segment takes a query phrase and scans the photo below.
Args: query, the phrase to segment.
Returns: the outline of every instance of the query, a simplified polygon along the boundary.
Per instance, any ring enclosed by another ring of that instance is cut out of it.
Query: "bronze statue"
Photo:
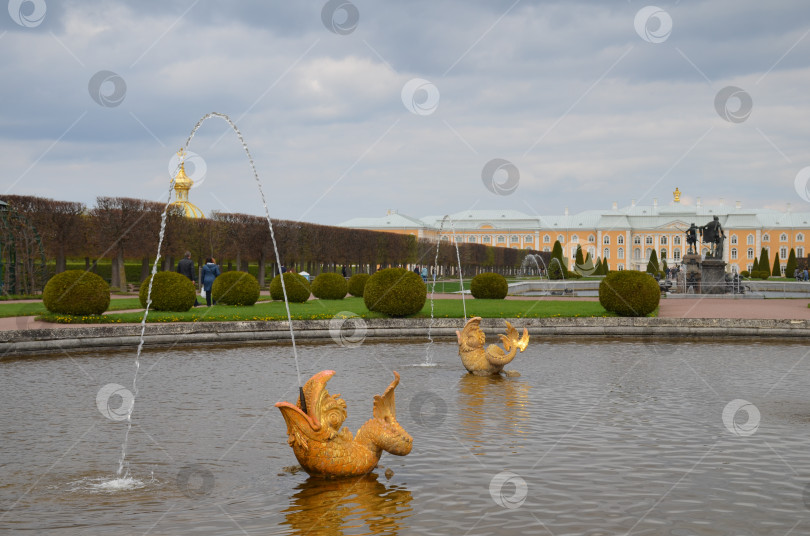
[[[714,216],[712,221],[700,228],[702,238],[702,242],[710,244],[710,252],[707,256],[716,259],[722,258],[725,235],[719,220],[719,216]]]
[[[399,374],[394,372],[395,378],[382,395],[374,396],[373,417],[362,426],[354,438],[349,428],[340,428],[347,416],[346,404],[339,394],[330,395],[325,385],[336,372],[327,369],[315,375],[306,382],[303,388],[305,406],[300,399],[296,405],[285,402],[276,403],[287,423],[288,443],[292,448],[297,459],[306,472],[313,476],[332,477],[359,476],[371,472],[377,465],[384,450],[401,457],[410,453],[413,441],[411,436],[403,429],[396,419],[394,391],[399,382]]]
[[[456,331],[459,345],[459,353],[463,364],[469,372],[478,375],[486,375],[499,374],[507,364],[513,360],[518,350],[522,352],[528,345],[529,335],[525,327],[521,338],[516,329],[507,321],[507,335],[498,335],[503,343],[505,351],[493,344],[484,349],[484,345],[486,341],[486,336],[480,328],[481,317],[472,317],[467,322],[462,331]],[[519,375],[513,371],[510,375]]]
[[[694,221],[686,232],[686,240],[688,247],[688,253],[696,253],[697,233],[698,229],[694,223]]]

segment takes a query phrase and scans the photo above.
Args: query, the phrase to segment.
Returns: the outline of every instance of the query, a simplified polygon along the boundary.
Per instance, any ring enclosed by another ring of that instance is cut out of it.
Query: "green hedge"
[[[476,275],[472,280],[470,286],[470,290],[473,297],[477,299],[504,299],[508,293],[508,284],[505,278],[499,274],[491,272],[487,272]]]
[[[247,272],[233,270],[223,273],[214,280],[211,290],[212,296],[212,300],[218,304],[240,306],[247,306],[254,305],[258,299],[260,294],[260,289],[258,281],[254,276]]]
[[[421,277],[412,271],[401,268],[387,268],[379,271],[372,275],[366,283],[363,296],[366,307],[370,310],[396,317],[408,316],[419,312],[425,304],[427,293],[427,288]]]
[[[348,290],[348,285],[345,278],[341,274],[333,273],[320,273],[313,281],[311,287],[312,294],[319,299],[332,300],[339,300],[346,297]]]
[[[43,304],[50,312],[73,315],[97,315],[106,311],[110,303],[110,292],[109,285],[98,275],[80,270],[69,270],[56,275],[49,280],[43,291]]]
[[[765,280],[771,277],[771,272],[768,270],[753,270],[750,274],[751,279],[752,278],[756,278],[760,279]]]
[[[304,303],[309,299],[311,292],[310,286],[308,281],[305,277],[295,273],[289,272],[283,273],[284,279],[284,288],[286,288],[287,298],[291,303]],[[270,292],[272,300],[284,300],[283,290],[281,282],[281,278],[278,274],[273,279],[270,285]]]
[[[363,297],[365,286],[367,282],[371,275],[364,273],[359,273],[351,276],[348,282],[348,291],[352,296],[359,297]]]
[[[608,311],[613,312],[621,316],[645,316],[652,312],[658,307],[660,299],[660,289],[658,283],[649,273],[632,270],[609,272],[601,282],[599,288],[599,296],[600,304]]]
[[[194,305],[196,298],[196,290],[194,284],[186,277],[176,272],[166,272],[155,273],[152,285],[150,310],[176,312],[186,312]],[[139,290],[139,299],[142,307],[146,308],[151,275],[143,283]]]

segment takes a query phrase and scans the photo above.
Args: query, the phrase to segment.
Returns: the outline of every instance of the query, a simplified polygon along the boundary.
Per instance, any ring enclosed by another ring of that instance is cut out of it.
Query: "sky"
[[[200,118],[210,112],[226,113],[240,130],[254,160],[272,218],[335,224],[357,217],[383,216],[389,208],[417,218],[472,209],[515,209],[531,215],[550,215],[621,206],[670,202],[677,186],[684,204],[742,203],[743,207],[810,211],[807,183],[810,178],[810,8],[805,0],[683,0],[650,4],[635,1],[421,0],[240,1],[188,0],[103,1],[99,0],[8,0],[8,11],[0,10],[0,162],[2,194],[34,195],[93,204],[97,195],[167,200],[175,156]],[[188,174],[196,181],[189,198],[203,210],[263,214],[264,208],[245,152],[231,127],[216,116],[203,122],[189,146]]]

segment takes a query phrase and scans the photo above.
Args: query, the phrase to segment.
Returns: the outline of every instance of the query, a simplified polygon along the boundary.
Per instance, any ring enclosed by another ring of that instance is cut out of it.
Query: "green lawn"
[[[22,316],[42,315],[48,313],[41,301],[34,303],[0,303],[0,318]],[[137,309],[141,308],[138,298],[122,298],[118,299],[112,299],[108,310],[113,311],[120,310]]]
[[[530,318],[549,317],[573,317],[616,316],[605,311],[598,302],[586,301],[497,300],[466,300],[467,316],[477,316],[497,318],[526,317]],[[183,313],[177,313],[150,311],[147,322],[165,322],[279,320],[287,320],[283,302],[264,302],[245,307],[216,305],[212,307],[197,307]],[[337,313],[349,312],[364,318],[385,318],[380,313],[369,312],[361,298],[347,298],[343,300],[312,300],[303,304],[290,304],[292,319],[332,319]],[[143,312],[110,314],[99,317],[80,317],[74,318],[64,315],[42,314],[42,320],[66,323],[107,323],[111,322],[136,323],[142,320]],[[463,318],[462,301],[457,299],[447,300],[434,300],[434,317],[439,318]],[[411,318],[430,318],[430,300],[428,299],[422,311]]]

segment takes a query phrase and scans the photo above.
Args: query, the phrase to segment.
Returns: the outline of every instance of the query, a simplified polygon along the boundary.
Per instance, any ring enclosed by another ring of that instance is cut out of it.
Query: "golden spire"
[[[680,196],[681,194],[680,190],[676,187],[675,191],[673,192],[674,200],[675,203],[680,203]]]
[[[184,167],[184,160],[187,153],[182,148],[176,153],[180,159],[180,168],[174,179],[175,201],[169,206],[175,206],[180,208],[185,216],[191,218],[204,218],[203,212],[188,200],[188,193],[194,184],[193,180],[186,175]]]

